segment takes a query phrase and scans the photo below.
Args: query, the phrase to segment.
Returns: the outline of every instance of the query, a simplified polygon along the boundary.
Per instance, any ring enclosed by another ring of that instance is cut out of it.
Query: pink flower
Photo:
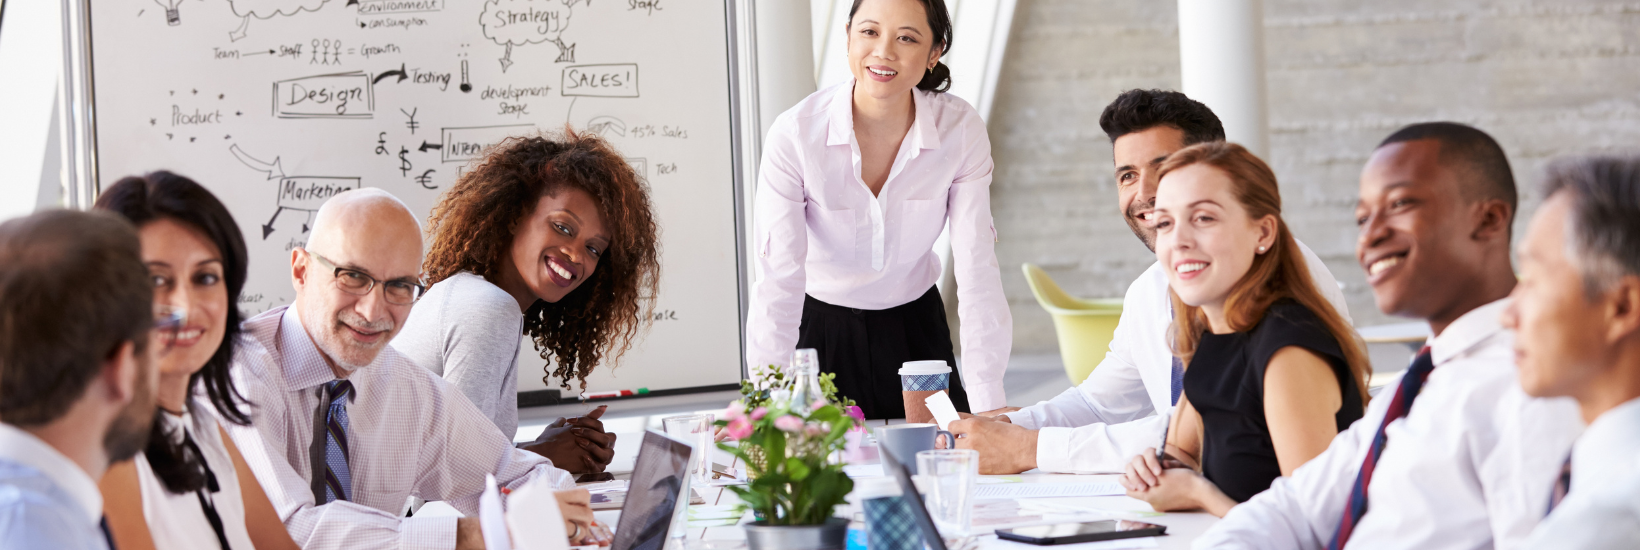
[[[811,410],[817,410],[830,405],[826,400],[822,398],[823,399],[816,399],[811,405]]]
[[[723,419],[731,421],[744,416],[744,406],[739,400],[731,402],[726,408],[723,414]]]
[[[790,433],[795,433],[802,429],[804,425],[803,420],[795,416],[789,415],[785,415],[774,420],[774,426],[783,431]]]
[[[863,424],[865,421],[862,410],[857,406],[851,405],[846,407],[846,414],[857,421],[857,423]]]
[[[804,430],[806,434],[811,437],[816,437],[824,435],[830,431],[828,427],[823,424],[815,422],[812,422],[805,425]]]
[[[750,413],[750,419],[754,421],[760,420],[766,416],[769,410],[765,407],[758,407]]]
[[[750,420],[743,416],[730,420],[724,431],[727,438],[731,440],[738,440],[746,438],[752,434],[753,428]]]

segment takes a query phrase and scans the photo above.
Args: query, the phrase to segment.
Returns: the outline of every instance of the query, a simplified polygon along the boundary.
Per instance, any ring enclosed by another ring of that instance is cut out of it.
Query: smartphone
[[[1076,523],[1066,523],[997,530],[998,538],[1039,545],[1052,545],[1165,535],[1166,526],[1127,520],[1104,520],[1099,521]]]

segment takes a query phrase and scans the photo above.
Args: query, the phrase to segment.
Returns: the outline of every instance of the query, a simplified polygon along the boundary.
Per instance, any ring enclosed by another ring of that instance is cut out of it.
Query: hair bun
[[[930,70],[924,73],[923,77],[919,82],[916,87],[921,90],[938,93],[943,93],[949,90],[951,83],[950,70],[948,66],[942,62],[936,62],[936,65]]]

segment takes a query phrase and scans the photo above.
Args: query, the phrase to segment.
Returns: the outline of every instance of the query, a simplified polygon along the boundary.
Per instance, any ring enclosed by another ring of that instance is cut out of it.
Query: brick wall
[[[1523,194],[1517,233],[1536,205],[1535,186],[1545,161],[1563,154],[1640,149],[1640,3],[1593,0],[1410,1],[1265,0],[1271,163],[1281,181],[1287,220],[1298,237],[1313,248],[1345,286],[1351,312],[1360,326],[1396,321],[1379,313],[1354,258],[1353,213],[1359,170],[1378,141],[1405,123],[1443,119],[1470,123],[1496,136],[1509,155]],[[1014,317],[1016,354],[1056,350],[1051,318],[1036,305],[1018,267],[1023,261],[1039,264],[1073,295],[1115,298],[1155,259],[1130,233],[1117,210],[1110,147],[1097,122],[1101,109],[1123,89],[1179,86],[1176,2],[1161,0],[1020,0],[990,126],[996,169],[992,207],[1002,239],[997,250]]]

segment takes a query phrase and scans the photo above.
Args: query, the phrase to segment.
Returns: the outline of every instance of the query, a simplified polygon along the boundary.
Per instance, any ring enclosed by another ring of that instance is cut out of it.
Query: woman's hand
[[[1149,448],[1128,462],[1124,476],[1118,481],[1127,491],[1127,496],[1148,502],[1154,510],[1163,512],[1185,510],[1203,509],[1218,517],[1223,517],[1236,503],[1224,494],[1212,483],[1195,470],[1193,466],[1175,459],[1170,455],[1159,461],[1154,448]],[[1177,450],[1169,445],[1170,452]]]
[[[584,416],[567,419],[561,418],[549,425],[537,440],[523,448],[552,460],[554,466],[575,474],[591,474],[603,472],[613,457],[616,435],[604,431],[600,418],[608,406],[601,406]]]

